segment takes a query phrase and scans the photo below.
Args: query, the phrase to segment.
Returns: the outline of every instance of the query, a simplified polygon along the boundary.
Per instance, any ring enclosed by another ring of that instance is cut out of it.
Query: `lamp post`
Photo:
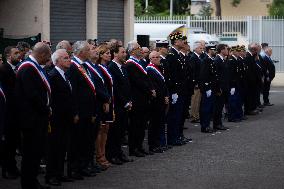
[[[147,14],[148,10],[148,0],[145,0],[145,11]]]
[[[170,0],[170,16],[172,19],[173,13],[173,0]]]

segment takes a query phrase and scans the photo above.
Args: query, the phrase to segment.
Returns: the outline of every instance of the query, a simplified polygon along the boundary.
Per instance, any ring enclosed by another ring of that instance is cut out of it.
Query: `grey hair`
[[[201,42],[195,42],[193,45],[193,50],[197,49],[198,47],[202,46]]]
[[[58,60],[60,57],[61,53],[66,52],[68,52],[64,49],[58,49],[52,54],[51,58],[54,65],[56,65],[58,61]]]
[[[65,40],[61,41],[56,45],[56,50],[61,49],[66,49],[67,50],[70,45],[71,48],[71,45],[69,41]]]
[[[76,41],[73,45],[73,53],[76,55],[78,55],[82,50],[83,49],[88,45],[88,42],[86,41]]]
[[[133,52],[133,50],[137,44],[137,41],[135,40],[131,40],[133,41],[128,42],[127,47],[128,52],[129,54],[132,50]]]
[[[250,43],[248,46],[248,50],[251,52],[255,50],[256,47],[257,49],[258,45],[258,44],[254,42]]]

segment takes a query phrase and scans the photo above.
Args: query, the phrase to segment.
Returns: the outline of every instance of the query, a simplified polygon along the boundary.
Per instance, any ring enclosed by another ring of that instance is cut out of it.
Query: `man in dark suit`
[[[228,128],[223,125],[222,120],[222,114],[223,108],[225,104],[226,98],[227,98],[230,91],[229,86],[229,70],[228,63],[226,59],[228,55],[228,46],[224,44],[219,44],[216,48],[218,54],[216,56],[214,60],[214,65],[215,63],[217,73],[219,77],[219,80],[218,85],[220,86],[221,92],[222,93],[217,93],[215,98],[216,100],[214,105],[213,118],[213,129],[216,130],[227,130]]]
[[[89,44],[85,41],[76,41],[73,46],[73,51],[74,55],[72,59],[72,63],[68,73],[72,87],[74,122],[71,133],[71,161],[72,171],[71,176],[75,179],[83,179],[82,175],[83,176],[94,176],[95,174],[88,169],[88,164],[91,157],[92,151],[92,134],[92,128],[94,125],[96,117],[96,93],[95,86],[93,83],[92,75],[85,62],[89,57],[89,50],[90,52]]]
[[[256,62],[256,60],[258,56],[258,44],[254,43],[250,43],[248,47],[248,51],[245,58],[245,63],[247,66],[246,78],[247,80],[247,90],[248,88],[247,94],[245,100],[245,114],[250,115],[255,115],[259,113],[259,111],[257,109],[257,103],[258,89],[258,85],[259,79],[257,70],[259,69],[258,66]]]
[[[201,61],[202,61],[201,56],[203,52],[203,46],[201,42],[195,42],[193,46],[193,51],[194,51],[191,56],[189,61],[193,70],[193,76],[194,90],[194,94],[192,95],[191,102],[191,111],[192,123],[196,123],[199,122],[199,111],[200,107],[201,95],[199,87],[199,80]]]
[[[4,127],[5,115],[5,111],[6,107],[5,106],[6,102],[6,98],[1,86],[1,83],[0,85],[0,164],[3,168],[3,157],[4,153],[3,148],[3,133]]]
[[[185,76],[185,72],[186,68],[185,63],[182,59],[180,53],[181,48],[184,46],[184,42],[183,37],[180,32],[171,33],[170,37],[172,46],[169,53],[167,57],[168,69],[169,72],[168,77],[168,82],[167,84],[170,96],[171,97],[169,111],[167,117],[167,125],[168,128],[167,133],[167,140],[169,145],[182,145],[186,143],[180,136],[181,132],[181,123],[183,119],[184,107],[184,97],[181,93],[183,89],[182,86],[186,79]]]
[[[218,73],[217,75],[216,67],[214,63],[214,59],[216,47],[214,46],[207,46],[206,49],[206,55],[202,62],[200,66],[200,70],[199,85],[201,94],[200,113],[200,118],[201,132],[206,133],[211,133],[213,132],[211,128],[210,127],[210,122],[213,114],[213,110],[215,101],[215,94],[220,93],[220,89],[217,85],[219,78]]]
[[[50,47],[46,43],[39,42],[34,47],[32,54],[19,67],[16,79],[16,88],[15,92],[17,101],[17,107],[19,114],[19,118],[23,139],[23,154],[22,158],[21,181],[22,189],[30,189],[49,188],[40,185],[37,179],[39,165],[45,149],[44,147],[47,134],[48,123],[48,119],[51,114],[51,110],[50,106],[51,98],[50,100],[51,91],[49,83],[43,69],[42,69],[40,65],[44,65],[46,62],[50,61],[51,51]]]
[[[152,99],[150,108],[151,112],[150,121],[148,132],[148,138],[149,150],[154,153],[161,153],[163,152],[163,148],[161,147],[160,140],[161,142],[160,137],[161,131],[164,127],[165,113],[166,106],[169,105],[169,101],[168,90],[166,86],[165,79],[162,73],[160,65],[160,57],[158,52],[156,51],[152,51],[149,56],[150,60],[150,64],[146,67],[147,69],[147,73],[152,83],[157,95],[156,98]]]
[[[0,68],[0,80],[2,84],[3,90],[6,96],[6,108],[4,132],[5,139],[4,146],[4,158],[2,170],[2,174],[3,178],[12,179],[16,179],[19,175],[19,171],[16,165],[15,157],[16,153],[16,149],[20,139],[20,133],[18,127],[17,117],[18,113],[16,109],[15,98],[16,73],[16,66],[20,60],[20,51],[15,47],[9,46],[5,48],[4,52],[6,60]]]
[[[55,51],[52,55],[52,61],[55,66],[50,72],[49,76],[49,80],[52,92],[51,98],[52,98],[51,106],[53,111],[50,122],[50,130],[48,134],[48,148],[46,174],[46,183],[51,185],[60,186],[62,181],[73,181],[69,179],[71,178],[64,177],[64,162],[66,151],[69,157],[70,138],[71,134],[71,127],[73,122],[72,101],[72,87],[65,73],[69,68],[71,64],[71,61],[69,56],[65,49],[60,49]]]
[[[121,46],[114,46],[113,51],[114,58],[111,62],[108,67],[113,79],[114,102],[115,120],[113,127],[110,127],[107,146],[107,150],[109,155],[110,162],[115,164],[119,163],[119,161],[123,162],[127,162],[131,161],[124,153],[121,148],[123,139],[128,128],[128,114],[132,107],[131,94],[130,86],[126,70],[124,63],[127,55],[125,49]]]
[[[274,105],[270,103],[269,96],[270,87],[271,83],[275,76],[275,66],[271,58],[272,52],[272,48],[270,47],[266,47],[264,51],[265,54],[263,58],[263,70],[264,78],[263,95],[263,101],[264,101],[263,105],[266,106],[271,106]]]
[[[230,93],[228,99],[228,121],[231,122],[239,122],[242,120],[243,114],[241,102],[241,98],[240,94],[241,88],[240,66],[238,58],[240,54],[240,47],[238,46],[232,46],[231,49],[230,56],[228,61],[229,67],[229,77]]]
[[[156,98],[156,93],[151,84],[146,71],[140,63],[140,59],[142,58],[142,50],[139,44],[135,41],[128,42],[128,49],[130,56],[129,60],[127,60],[126,64],[126,68],[131,88],[132,102],[132,110],[130,114],[130,118],[129,143],[129,153],[131,156],[144,157],[147,153],[143,147],[143,143],[145,135],[145,131],[147,123],[147,109],[149,105],[150,98]]]

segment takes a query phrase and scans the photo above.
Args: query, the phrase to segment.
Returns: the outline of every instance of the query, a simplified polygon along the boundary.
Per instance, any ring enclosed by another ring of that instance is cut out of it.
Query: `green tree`
[[[282,0],[273,0],[273,1],[269,9],[269,14],[272,16],[284,16],[284,1]]]
[[[211,6],[209,5],[211,4],[206,4],[208,5],[203,6],[199,12],[199,14],[197,15],[202,16],[211,16],[213,10]]]
[[[146,10],[145,4],[145,0],[135,0],[135,16],[152,15],[158,16],[159,15],[164,16],[168,16],[169,14],[170,4],[170,0],[148,0],[148,4],[149,4],[147,11]],[[176,15],[185,15],[190,14],[190,8],[191,0],[173,0],[173,14]]]

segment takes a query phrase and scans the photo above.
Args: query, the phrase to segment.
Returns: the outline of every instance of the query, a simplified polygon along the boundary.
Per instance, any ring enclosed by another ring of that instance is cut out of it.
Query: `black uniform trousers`
[[[153,102],[151,105],[151,109],[150,111],[151,115],[150,118],[150,122],[148,130],[148,140],[149,148],[152,149],[161,145],[161,132],[164,127],[165,111],[165,105],[160,103]]]
[[[37,177],[41,158],[42,158],[45,150],[46,149],[42,147],[45,146],[47,137],[47,131],[48,119],[45,117],[35,117],[34,120],[33,125],[29,128],[24,128],[20,131],[22,131],[23,143],[23,147],[21,169],[21,183],[22,189],[37,189],[39,184]]]
[[[113,124],[109,129],[108,136],[108,138],[106,146],[106,154],[108,159],[115,158],[120,158],[123,153],[122,149],[121,148],[123,140],[123,138],[125,135],[126,131],[128,127],[128,113],[125,108],[118,110],[115,113],[115,120]]]
[[[77,124],[73,124],[71,131],[71,155],[70,153],[71,168],[73,172],[80,173],[85,169],[86,169],[90,161],[91,156],[93,153],[93,147],[92,143],[94,143],[94,138],[92,137],[94,134],[94,125],[91,121],[91,117],[79,117],[79,121]]]
[[[143,149],[143,143],[145,135],[145,130],[147,125],[148,115],[146,114],[147,110],[147,107],[144,108],[140,107],[136,109],[134,109],[132,110],[129,116],[130,120],[129,135],[129,151],[130,153],[134,151],[134,150],[138,150]]]
[[[70,145],[71,134],[72,118],[67,118],[62,120],[65,120],[57,123],[55,122],[51,122],[51,131],[48,135],[48,148],[47,157],[46,178],[48,179],[54,177],[59,178],[63,176],[64,176],[64,162],[67,152],[67,164],[70,165],[69,161]]]
[[[269,81],[265,81],[263,87],[263,102],[266,103],[270,103],[269,98],[269,94],[271,82]]]
[[[216,95],[215,100],[215,102],[213,110],[213,128],[223,126],[222,119],[223,108],[227,99],[228,93],[229,92],[223,91],[221,95],[220,96]]]

